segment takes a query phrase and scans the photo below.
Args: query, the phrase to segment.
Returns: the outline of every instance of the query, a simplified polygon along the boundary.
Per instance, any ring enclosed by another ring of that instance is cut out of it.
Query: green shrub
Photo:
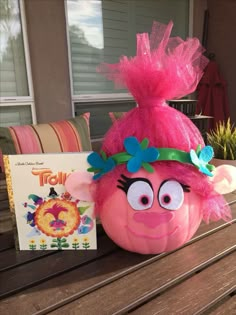
[[[227,122],[220,122],[216,125],[216,129],[215,130],[211,130],[207,135],[207,140],[208,144],[212,146],[214,150],[214,157],[219,159],[230,160],[236,160],[236,130],[235,125],[231,123],[230,119],[228,119]]]

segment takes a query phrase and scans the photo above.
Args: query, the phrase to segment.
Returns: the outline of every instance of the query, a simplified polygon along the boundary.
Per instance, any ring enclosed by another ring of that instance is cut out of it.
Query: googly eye
[[[152,206],[153,202],[154,196],[152,188],[149,183],[145,181],[140,180],[133,182],[129,187],[127,193],[127,199],[131,207],[135,210],[144,210],[148,209]]]
[[[182,206],[184,199],[184,193],[182,185],[178,182],[174,180],[169,180],[164,182],[161,186],[159,190],[158,196],[158,200],[161,207],[168,210],[177,210]]]

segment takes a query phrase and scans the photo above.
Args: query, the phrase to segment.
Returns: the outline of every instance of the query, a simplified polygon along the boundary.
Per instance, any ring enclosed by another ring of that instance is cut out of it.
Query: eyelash
[[[118,179],[118,182],[122,185],[117,185],[117,189],[118,188],[122,190],[127,194],[129,188],[132,183],[138,180],[141,180],[147,182],[153,190],[153,188],[151,184],[147,179],[143,178],[129,178],[122,174],[121,177],[123,179]],[[190,186],[180,183],[180,184],[182,187],[184,192],[188,193],[192,190],[190,190]],[[164,184],[165,180],[161,185]]]
[[[122,174],[121,177],[123,179],[118,179],[118,182],[122,185],[117,185],[117,189],[118,188],[122,190],[127,194],[129,188],[131,184],[137,181],[138,180],[143,181],[148,183],[153,190],[153,188],[150,182],[150,181],[144,178],[129,178]]]
[[[191,192],[191,187],[188,185],[182,184],[182,183],[178,181],[181,186],[182,186],[183,190],[183,191],[188,193]],[[160,187],[166,182],[170,180],[171,179],[166,179],[168,180],[163,181],[160,186]]]
[[[188,193],[191,192],[190,186],[180,183],[183,189],[183,191]]]

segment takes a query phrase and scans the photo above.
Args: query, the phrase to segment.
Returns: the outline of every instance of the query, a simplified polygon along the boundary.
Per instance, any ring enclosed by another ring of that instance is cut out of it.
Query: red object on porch
[[[228,119],[229,115],[229,106],[226,81],[223,78],[219,71],[218,65],[214,60],[210,60],[201,79],[197,88],[198,93],[197,98],[198,99],[196,113],[214,117],[209,122],[209,129],[214,129],[218,121],[223,121]]]

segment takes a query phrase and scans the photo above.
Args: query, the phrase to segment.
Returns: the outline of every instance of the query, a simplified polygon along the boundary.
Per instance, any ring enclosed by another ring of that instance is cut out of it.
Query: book
[[[88,151],[79,153],[61,153],[10,155],[3,155],[10,209],[12,215],[15,232],[16,248],[20,250],[85,250],[97,248],[96,231],[96,219],[94,213],[94,206],[93,202],[87,202],[73,198],[66,190],[64,185],[67,177],[75,170],[86,171],[89,166],[87,162]]]

